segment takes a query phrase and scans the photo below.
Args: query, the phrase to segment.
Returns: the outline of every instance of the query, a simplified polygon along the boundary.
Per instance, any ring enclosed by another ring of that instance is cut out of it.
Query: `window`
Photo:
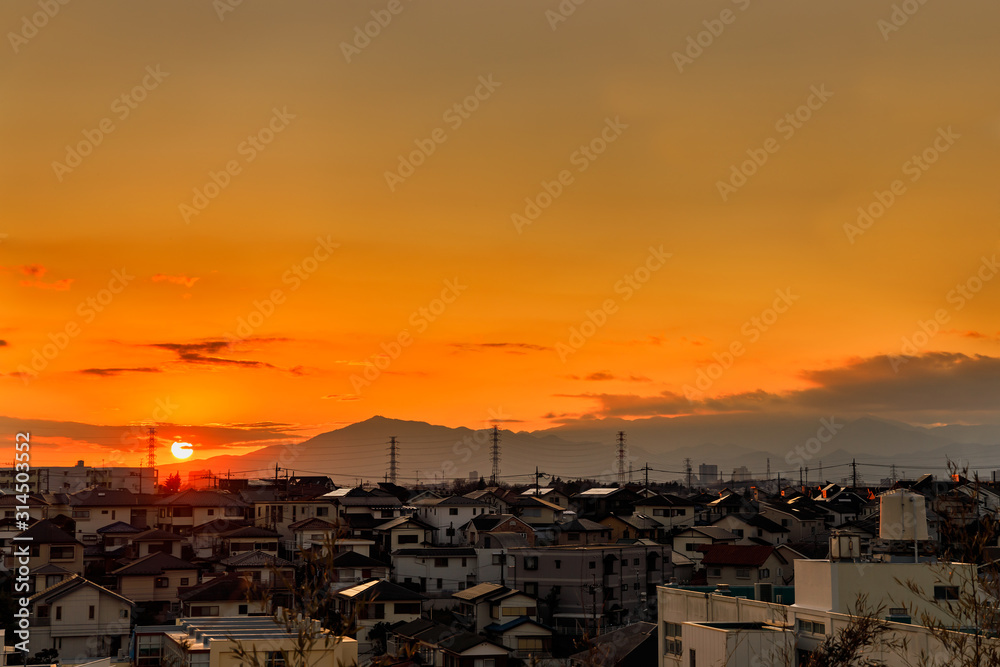
[[[456,529],[452,527],[450,527],[446,529],[446,536],[451,537],[455,536],[456,534]]]
[[[56,606],[55,609],[56,614],[55,615],[55,619],[58,621],[62,619],[62,610],[61,606]]]
[[[689,667],[697,667],[696,653],[695,649],[689,649]]]
[[[329,515],[329,507],[317,507],[316,510],[316,517],[324,517]]]
[[[621,585],[621,589],[623,593],[624,592],[628,591],[628,585],[629,584],[625,583]]]
[[[37,608],[37,616],[40,618],[50,618],[50,607],[47,605],[39,605]]]
[[[524,570],[538,570],[538,556],[524,556]]]
[[[527,595],[534,596],[538,596],[538,586],[537,582],[524,582],[524,591]]]
[[[443,588],[443,580],[442,578],[438,578],[436,582],[437,586],[437,590],[438,588],[439,590]]]
[[[492,559],[492,565],[504,565],[504,558],[503,554],[493,554]]]
[[[766,579],[770,577],[770,573],[769,568],[761,568],[758,572],[758,578],[762,579]]]
[[[663,622],[664,648],[665,653],[678,656],[682,655],[682,644],[681,639],[682,629],[680,624],[675,623]]]
[[[665,516],[665,510],[663,509],[654,509],[653,512],[653,516]]]
[[[934,600],[959,600],[958,586],[934,586]]]
[[[264,667],[286,667],[286,660],[284,652],[280,651],[266,651],[265,654]]]
[[[744,530],[742,529],[733,529],[732,531],[737,537],[742,538],[744,537]]]
[[[536,612],[536,607],[506,607],[502,609],[502,616],[507,617],[533,616]]]
[[[248,613],[248,604],[242,604],[238,606],[238,614],[241,615],[247,615]]]
[[[214,516],[215,512],[215,510],[213,509],[208,509],[207,511],[207,515],[210,516]]]
[[[449,508],[449,515],[454,516],[458,515],[458,508]]]
[[[789,524],[789,523],[788,519],[783,519],[785,518],[781,519],[781,524],[783,527],[787,527]]]
[[[88,619],[94,619],[95,617],[95,607],[94,605],[90,605],[88,609]]]
[[[219,617],[219,606],[191,606],[191,616],[196,617]]]
[[[381,510],[380,515],[381,513],[381,518],[393,518],[394,514],[394,511],[390,509],[391,510]]]
[[[567,536],[568,541],[579,541],[580,537],[580,533],[570,532]]]
[[[129,617],[129,610],[127,609],[120,609],[119,612],[119,617],[124,619]]]
[[[155,588],[169,588],[169,579],[166,577],[157,577],[154,582]]]
[[[90,515],[90,510],[72,510],[72,518],[77,519],[89,519]]]
[[[72,546],[50,546],[50,558],[53,560],[72,560],[75,555],[75,548]]]
[[[517,637],[517,649],[520,651],[540,651],[544,649],[544,643],[542,637]]]
[[[590,561],[588,564],[588,568],[591,569],[596,569],[596,562],[594,561]]]
[[[448,567],[448,558],[434,558],[434,567]]]
[[[720,568],[710,568],[709,571],[710,576],[715,577],[721,577],[722,572]]]
[[[555,567],[555,569],[561,569],[561,560],[557,559],[554,561]]]
[[[399,535],[397,539],[398,544],[414,544],[418,543],[418,535]]]
[[[394,604],[394,613],[398,615],[406,614],[415,615],[419,615],[421,612],[421,606],[419,602],[408,602],[404,603],[398,602]]]
[[[798,619],[798,627],[800,632],[814,634],[825,634],[825,623],[821,622]]]
[[[180,578],[180,586],[188,586],[189,584],[189,578]]]
[[[685,549],[686,551],[693,552],[697,551],[697,547],[700,546],[696,543],[686,543],[685,545]]]
[[[750,579],[750,568],[736,568],[736,578]]]

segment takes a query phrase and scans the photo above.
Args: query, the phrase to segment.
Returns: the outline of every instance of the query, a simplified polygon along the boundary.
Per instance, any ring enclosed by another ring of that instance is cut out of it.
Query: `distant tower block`
[[[619,486],[624,486],[626,481],[626,464],[625,441],[625,431],[619,431],[617,435],[617,443],[618,447],[617,454],[617,473]]]
[[[390,436],[389,453],[390,458],[389,469],[389,482],[393,484],[397,484],[398,460],[398,445],[396,436]]]
[[[494,425],[492,429],[491,438],[491,450],[490,455],[492,467],[490,482],[490,486],[498,486],[500,475],[500,437],[498,427]]]

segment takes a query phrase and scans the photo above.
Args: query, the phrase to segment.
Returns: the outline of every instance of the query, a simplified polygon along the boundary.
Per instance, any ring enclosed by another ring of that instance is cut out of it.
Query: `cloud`
[[[1000,340],[1000,332],[992,335],[972,330],[968,330],[964,331],[952,329],[943,331],[943,333],[955,335],[966,338],[995,341]]]
[[[155,274],[150,278],[154,282],[165,282],[191,288],[201,277],[191,277],[180,275]]]
[[[839,367],[805,371],[799,376],[814,385],[805,389],[779,393],[759,390],[718,396],[698,396],[690,400],[680,393],[664,391],[654,395],[603,393],[562,394],[556,396],[590,400],[596,404],[593,411],[600,417],[671,417],[697,413],[780,412],[850,415],[879,414],[890,415],[916,423],[976,421],[978,415],[990,414],[1000,417],[1000,358],[956,353],[936,352],[909,357],[878,356],[850,360]],[[560,418],[564,416],[548,415],[545,418]]]
[[[553,349],[552,347],[535,344],[514,342],[497,342],[493,343],[452,343],[451,346],[462,351],[473,352],[496,350],[503,351],[512,354],[525,354],[529,352],[542,351],[548,351]]]
[[[321,397],[325,400],[348,401],[352,401],[361,400],[361,397],[359,395],[351,394],[329,394]]]
[[[616,380],[626,382],[653,382],[650,378],[643,376],[630,375],[628,376],[619,376],[615,375],[609,371],[604,370],[591,373],[585,376],[571,375],[566,376],[568,379],[590,381],[605,381]]]
[[[161,369],[153,367],[134,367],[126,368],[91,368],[79,370],[78,373],[106,377],[119,375],[123,373],[135,372],[140,373],[155,373],[162,372]]]
[[[0,339],[0,347],[4,347],[8,346],[8,342],[6,340]]]
[[[208,339],[200,341],[187,343],[151,343],[143,346],[171,351],[175,354],[179,362],[190,365],[217,366],[235,366],[247,368],[262,368],[277,369],[275,365],[262,361],[230,358],[218,355],[244,351],[248,348],[255,349],[255,344],[267,344],[277,342],[283,342],[290,339],[280,337],[252,337],[239,341],[232,341],[225,339]]]
[[[39,264],[30,264],[11,267],[0,267],[3,271],[13,271],[22,274],[29,279],[19,281],[19,286],[29,287],[46,290],[64,291],[69,290],[75,279],[61,279],[50,282],[46,282],[42,279],[47,272],[47,268]]]

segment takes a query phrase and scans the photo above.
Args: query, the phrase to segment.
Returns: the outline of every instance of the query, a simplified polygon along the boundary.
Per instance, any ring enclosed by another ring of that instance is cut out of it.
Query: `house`
[[[652,613],[651,605],[656,586],[667,582],[672,574],[671,551],[668,545],[628,545],[582,546],[548,546],[529,548],[512,548],[507,551],[506,585],[544,602],[550,611],[551,625],[556,629],[576,633],[582,628],[596,634],[598,626],[619,625],[642,619]]]
[[[656,539],[662,535],[663,528],[660,523],[642,514],[634,514],[630,516],[620,516],[612,514],[601,519],[599,523],[611,530],[611,541],[642,539]]]
[[[465,543],[474,545],[478,543],[482,535],[500,533],[514,533],[524,538],[529,546],[535,544],[535,533],[533,527],[521,519],[513,515],[486,514],[478,516],[460,528],[463,534]]]
[[[184,536],[193,548],[194,554],[197,558],[213,559],[227,555],[223,553],[222,535],[240,527],[252,526],[253,522],[248,519],[227,519],[223,517],[216,517],[211,521],[194,526],[188,535]]]
[[[692,526],[676,534],[673,538],[673,550],[682,554],[693,561],[696,567],[700,564],[703,551],[702,547],[714,544],[735,544],[739,538],[731,532],[715,526]]]
[[[328,544],[337,538],[343,531],[342,527],[321,518],[312,517],[297,521],[288,525],[288,529],[292,537],[293,543],[297,549],[311,548]]]
[[[333,581],[342,582],[354,582],[358,583],[373,578],[388,579],[390,568],[387,564],[356,552],[348,551],[335,555],[330,565],[334,572]]]
[[[186,617],[233,617],[264,614],[269,612],[260,594],[246,577],[236,572],[232,572],[209,578],[200,584],[178,590],[181,607],[181,616]]]
[[[403,516],[390,520],[375,527],[375,536],[383,554],[390,553],[401,548],[411,548],[418,545],[431,545],[433,540],[434,527],[417,517],[413,516]]]
[[[483,636],[423,619],[418,619],[392,628],[389,648],[394,654],[403,653],[413,655],[418,664],[439,667],[481,667],[488,665],[495,667],[505,667],[508,663],[508,650]]]
[[[316,493],[308,496],[301,496],[291,492],[280,491],[274,488],[252,488],[241,491],[239,495],[241,499],[251,504],[250,514],[256,526],[276,531],[283,540],[293,540],[291,525],[313,518],[332,522],[336,520],[336,509],[326,494],[331,492],[323,486],[309,487]]]
[[[163,552],[155,552],[134,561],[110,573],[117,578],[117,591],[134,602],[141,603],[153,613],[167,611],[170,607],[179,603],[178,588],[192,586],[198,582],[198,569],[193,564]]]
[[[129,534],[123,530],[120,534],[124,534],[123,538],[127,545],[126,553],[129,558],[141,558],[151,554],[161,552],[180,558],[184,538],[176,534],[157,529],[151,529],[137,533]]]
[[[824,531],[825,527],[824,513],[812,509],[804,506],[797,506],[787,503],[777,503],[761,502],[759,514],[789,530],[788,542],[803,542],[807,540],[814,539]]]
[[[144,530],[121,521],[117,521],[104,527],[97,529],[98,537],[98,544],[102,545],[106,551],[111,551],[122,547],[126,547],[129,543],[129,538],[137,534],[144,532]]]
[[[548,626],[527,616],[521,616],[512,620],[495,622],[485,627],[485,634],[507,648],[515,658],[528,661],[551,658],[553,629]]]
[[[665,531],[669,532],[677,527],[693,525],[696,521],[699,507],[696,503],[670,494],[660,494],[641,498],[633,503],[633,514],[639,514],[647,516],[664,526]]]
[[[739,538],[736,544],[758,544],[777,545],[788,541],[789,529],[761,515],[744,516],[736,514],[729,514],[718,519],[711,525],[731,532]]]
[[[128,645],[134,605],[131,600],[96,584],[76,574],[72,574],[54,585],[39,591],[29,598],[30,614],[30,655],[49,648],[57,650],[60,656],[86,658],[114,657]]]
[[[723,583],[734,585],[750,585],[758,583],[768,583],[776,585],[787,585],[791,583],[793,572],[792,560],[805,557],[787,546],[778,546],[716,544],[705,547],[701,563],[706,568],[706,579],[708,586]]]
[[[150,493],[142,494],[123,489],[108,489],[96,488],[84,490],[68,495],[72,518],[76,521],[76,537],[86,544],[93,544],[98,541],[99,529],[120,521],[131,525],[142,530],[155,526],[157,514],[156,497]]]
[[[448,597],[452,593],[478,583],[477,551],[470,547],[429,547],[425,548],[401,549],[392,554],[393,573],[392,580],[435,597]]]
[[[276,557],[278,552],[279,533],[273,530],[256,526],[245,526],[232,529],[219,535],[222,547],[221,554],[232,556],[251,551],[258,551],[265,552]]]
[[[517,618],[524,617],[538,621],[538,603],[536,599],[521,592],[496,583],[482,583],[454,593],[451,597],[459,602],[458,611],[468,628],[477,633],[483,632],[487,625],[499,622],[504,623]]]
[[[629,489],[615,487],[601,488],[597,487],[574,495],[570,499],[571,508],[575,508],[578,516],[599,517],[609,514],[630,514],[633,504],[641,498],[637,493]]]
[[[555,538],[554,542],[561,545],[568,545],[573,546],[582,545],[609,544],[613,542],[611,528],[595,521],[587,519],[576,519],[567,523],[556,525],[551,532]],[[545,540],[551,544],[552,539]]]
[[[373,648],[373,639],[370,635],[371,630],[378,624],[390,625],[401,622],[410,622],[420,618],[422,603],[424,596],[412,590],[381,579],[372,579],[333,592],[338,611],[346,617],[354,619],[359,649],[359,655],[363,658],[370,656]]]
[[[465,494],[466,498],[486,503],[491,508],[490,512],[497,514],[504,514],[511,512],[512,502],[517,499],[508,499],[503,492],[498,489],[484,489]]]
[[[565,510],[569,508],[570,502],[570,497],[563,493],[552,487],[544,487],[540,488],[532,487],[521,492],[521,497],[536,497],[551,503]]]
[[[533,526],[549,526],[555,524],[564,512],[564,508],[542,499],[534,497],[527,496],[518,499],[513,504],[513,512],[526,523]]]
[[[753,502],[727,488],[723,488],[719,493],[719,497],[707,503],[706,508],[709,514],[709,520],[712,521],[720,517],[732,514],[747,514],[756,513],[757,509]]]
[[[69,572],[80,575],[84,575],[84,546],[50,519],[45,519],[36,522],[26,529],[18,533],[9,554],[6,558],[6,567],[15,570],[22,566],[27,566],[28,570],[33,572],[45,565],[56,565]],[[27,555],[27,564],[22,560]]]
[[[252,617],[186,618],[177,620],[175,625],[136,626],[133,637],[136,656],[134,664],[138,667],[159,667],[166,664],[187,665],[202,667],[230,667],[241,663],[236,651],[240,645],[254,654],[258,664],[273,667],[284,665],[286,656],[295,654],[300,650],[305,653],[300,659],[311,667],[339,667],[358,664],[358,643],[350,638],[337,636],[321,627],[318,620],[301,621],[301,626],[288,629],[270,616]],[[303,636],[316,636],[316,641],[309,643],[300,641],[299,629]]]
[[[242,520],[248,518],[252,506],[235,495],[218,491],[189,489],[155,502],[158,509],[157,527],[165,531],[185,536],[190,535],[194,527],[211,522],[216,519],[231,520]]]
[[[432,539],[436,546],[453,546],[461,544],[460,528],[476,517],[490,513],[491,508],[487,503],[462,496],[454,496],[438,500],[429,499],[420,501],[416,504],[418,517],[436,529]]]
[[[294,582],[294,574],[291,562],[266,552],[256,550],[240,552],[221,561],[221,565],[225,567],[227,572],[233,572],[245,577],[249,580],[262,585],[273,591],[287,591],[290,583]]]

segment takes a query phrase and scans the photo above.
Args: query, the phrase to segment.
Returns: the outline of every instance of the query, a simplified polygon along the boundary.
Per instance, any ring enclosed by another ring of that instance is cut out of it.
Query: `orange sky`
[[[759,390],[780,395],[817,386],[815,371],[865,368],[859,361],[907,352],[902,341],[943,310],[937,333],[911,352],[997,356],[999,286],[986,279],[971,298],[948,296],[997,252],[996,158],[1000,142],[1000,90],[993,84],[1000,54],[996,2],[928,3],[892,31],[893,2],[587,2],[559,22],[557,2],[244,2],[220,18],[211,3],[68,3],[35,31],[36,2],[6,2],[0,9],[9,48],[2,56],[0,278],[0,392],[6,417],[105,425],[155,421],[194,425],[276,422],[310,433],[377,415],[481,427],[497,408],[528,430],[582,415],[646,416],[629,402],[683,394],[733,344],[743,352],[690,403],[691,411],[712,410],[701,400]],[[846,228],[898,179],[896,201],[862,233]],[[722,200],[719,183],[751,155],[768,158]],[[794,297],[766,330],[753,323],[787,290]],[[374,17],[388,21],[363,48],[344,46]],[[191,211],[213,174],[226,185],[196,215]],[[527,225],[526,197],[545,204],[545,185],[558,196]],[[400,157],[422,147],[421,164],[399,179]],[[885,413],[921,422],[917,402]],[[572,343],[589,312],[602,326]],[[75,461],[81,452],[64,448],[44,463]],[[927,149],[936,161],[924,171],[910,160]],[[958,422],[994,419],[955,411],[943,418]],[[793,126],[780,120],[797,111],[810,118]],[[88,153],[76,162],[67,145]],[[241,317],[260,325],[240,331]]]

